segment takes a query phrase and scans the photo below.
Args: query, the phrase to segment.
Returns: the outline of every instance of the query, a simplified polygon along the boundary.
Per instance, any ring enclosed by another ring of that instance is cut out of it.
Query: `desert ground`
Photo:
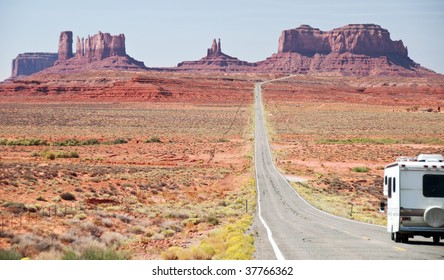
[[[0,99],[0,193],[1,212],[0,248],[18,258],[45,259],[103,258],[140,259],[248,259],[253,257],[254,232],[248,231],[255,211],[255,195],[253,161],[253,83],[269,79],[275,76],[238,74],[130,73],[114,76],[108,73],[93,73],[88,76],[58,78],[38,77],[45,82],[32,81],[3,87]],[[427,78],[369,78],[297,76],[283,81],[266,84],[263,91],[270,139],[277,165],[286,175],[306,179],[304,183],[293,183],[294,187],[309,201],[321,209],[353,219],[382,224],[385,216],[376,209],[382,197],[382,176],[384,166],[399,156],[414,156],[420,153],[444,153],[444,114],[437,109],[444,106],[444,81],[443,77]]]
[[[264,96],[268,118],[272,149],[278,166],[282,172],[291,176],[306,179],[303,183],[293,182],[294,187],[310,202],[322,210],[352,219],[379,224],[385,224],[385,214],[378,211],[379,202],[384,199],[382,192],[382,180],[384,167],[401,156],[414,157],[421,153],[435,153],[444,154],[444,115],[440,108],[444,105],[443,78],[392,78],[324,77],[297,76],[290,79],[265,85]]]
[[[221,258],[252,258],[252,237],[244,234],[246,221],[251,221],[255,202],[252,163],[252,89],[250,81],[228,82],[226,89],[230,96],[226,98],[218,77],[207,80],[201,78],[184,89],[177,87],[177,78],[156,77],[162,81],[162,89],[171,92],[168,101],[137,100],[129,102],[116,96],[90,98],[66,94],[47,96],[4,97],[0,102],[0,166],[1,230],[0,247],[4,249],[14,248],[18,256],[36,259],[84,258],[111,255],[107,258],[155,259],[186,258],[202,259]],[[233,238],[240,234],[242,240],[231,244],[221,242],[228,233]],[[226,253],[232,246],[246,246],[245,252]],[[192,92],[194,96],[187,96],[188,102],[175,98],[185,91]],[[195,79],[186,75],[178,80],[187,82]]]

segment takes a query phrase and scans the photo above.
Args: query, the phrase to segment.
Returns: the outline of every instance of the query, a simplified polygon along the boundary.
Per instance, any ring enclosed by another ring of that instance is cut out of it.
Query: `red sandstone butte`
[[[186,61],[182,62],[177,65],[177,70],[182,71],[195,71],[212,72],[216,71],[223,72],[244,72],[249,71],[254,72],[255,63],[251,63],[244,61],[242,61],[236,58],[223,53],[221,47],[220,38],[217,42],[214,38],[211,48],[207,49],[207,55],[199,60],[193,61]]]
[[[309,74],[352,75],[358,75],[362,76],[375,75],[420,76],[434,74],[434,72],[419,65],[408,57],[408,52],[402,41],[395,41],[391,40],[389,32],[378,25],[372,24],[351,24],[325,32],[307,25],[302,25],[298,28],[282,31],[279,41],[278,52],[265,60],[257,63],[257,72],[279,72]]]

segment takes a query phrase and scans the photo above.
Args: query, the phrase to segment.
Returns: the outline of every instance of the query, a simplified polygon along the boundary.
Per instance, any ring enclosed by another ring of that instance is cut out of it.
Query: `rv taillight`
[[[401,167],[404,168],[407,166],[404,164],[402,164]]]
[[[424,165],[424,168],[428,168],[428,165]]]
[[[432,168],[437,168],[437,166],[435,165],[433,165]]]
[[[401,217],[401,221],[411,221],[411,217]]]

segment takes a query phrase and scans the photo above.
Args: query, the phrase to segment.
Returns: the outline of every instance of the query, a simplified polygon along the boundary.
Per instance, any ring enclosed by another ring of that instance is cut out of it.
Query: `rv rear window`
[[[427,174],[423,176],[423,195],[426,197],[444,197],[444,175],[435,175]]]

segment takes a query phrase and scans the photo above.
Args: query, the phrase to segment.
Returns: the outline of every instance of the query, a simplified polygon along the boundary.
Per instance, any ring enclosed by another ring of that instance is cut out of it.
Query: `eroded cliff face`
[[[67,60],[73,57],[72,48],[73,39],[73,35],[72,31],[62,31],[59,38],[58,51],[58,60]]]
[[[114,35],[107,33],[103,33],[99,32],[99,33],[92,36],[88,36],[86,39],[77,37],[76,50],[76,58],[81,59],[98,60],[102,60],[108,57],[115,56],[126,56],[125,43],[125,38],[124,34]]]
[[[39,52],[37,53],[29,53],[19,54],[12,62],[12,70],[11,77],[15,78],[14,77],[30,75],[52,66],[58,58],[58,53],[43,53]]]
[[[407,49],[401,40],[397,41],[391,40],[389,31],[376,24],[351,24],[325,32],[304,24],[297,28],[282,31],[278,46],[278,52],[265,60],[258,62],[257,72],[278,72],[308,74],[351,75],[367,76],[372,75],[417,76],[434,74],[434,72],[419,65],[409,58]]]
[[[138,70],[146,68],[143,62],[138,61],[126,54],[125,43],[125,38],[124,34],[115,35],[99,32],[92,36],[88,35],[85,39],[77,36],[76,45],[76,49],[75,56],[72,52],[72,31],[66,31],[61,33],[59,41],[58,59],[53,66],[45,70],[48,73],[58,73],[75,72],[91,70]]]
[[[302,25],[298,28],[282,31],[281,35],[279,39],[278,53],[289,52],[296,52],[305,55],[324,54],[337,53],[341,54],[347,52],[353,54],[360,54],[372,56],[383,55],[394,55],[407,57],[407,50],[402,41],[395,41],[391,40],[389,32],[378,25],[372,24],[351,24],[346,26],[325,32],[307,25]]]

